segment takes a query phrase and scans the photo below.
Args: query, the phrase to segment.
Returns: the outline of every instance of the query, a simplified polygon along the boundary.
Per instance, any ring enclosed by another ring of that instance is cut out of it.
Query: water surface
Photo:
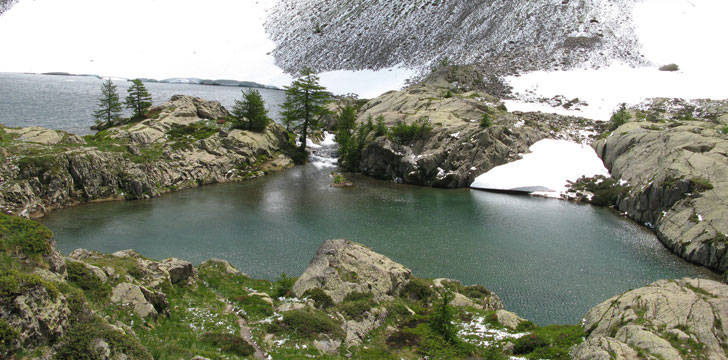
[[[53,129],[63,130],[81,135],[93,133],[89,128],[94,123],[93,112],[96,110],[103,80],[93,77],[4,73],[0,73],[0,123],[6,126],[15,127],[40,126]],[[167,102],[173,95],[180,94],[195,96],[210,100],[217,100],[230,111],[236,99],[240,99],[242,91],[249,88],[184,84],[154,83],[143,83],[152,96],[154,106]],[[283,101],[285,96],[282,91],[266,89],[257,89],[261,94],[271,117],[277,120],[279,116],[279,106]],[[121,100],[125,98],[131,82],[124,80],[113,80]],[[132,114],[126,108],[124,116]]]
[[[40,220],[54,231],[59,249],[66,254],[79,247],[108,252],[132,248],[149,257],[160,259],[172,256],[198,263],[212,257],[224,258],[252,277],[274,279],[282,272],[300,276],[322,241],[334,238],[344,238],[362,243],[412,269],[417,276],[454,278],[469,284],[481,284],[501,295],[508,309],[539,323],[577,323],[589,308],[621,292],[646,285],[658,279],[691,276],[714,276],[709,271],[689,264],[666,250],[652,233],[606,209],[554,200],[465,190],[445,190],[393,184],[351,175],[356,187],[349,189],[330,188],[329,170],[307,165],[263,178],[236,184],[215,185],[172,193],[157,199],[87,205],[56,211]]]

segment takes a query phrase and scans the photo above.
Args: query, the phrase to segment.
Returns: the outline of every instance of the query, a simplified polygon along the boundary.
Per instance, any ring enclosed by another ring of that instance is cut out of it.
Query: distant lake
[[[47,128],[63,130],[80,135],[93,133],[89,128],[94,123],[93,114],[97,107],[101,85],[105,81],[94,77],[24,74],[9,73],[0,73],[0,123],[10,127],[42,126]],[[236,99],[241,99],[241,90],[249,90],[243,87],[216,86],[189,84],[143,83],[153,98],[153,105],[159,105],[168,101],[174,95],[179,94],[196,96],[208,100],[217,100],[230,111]],[[279,116],[279,106],[285,99],[284,92],[277,90],[257,89],[263,97],[270,116],[277,120]],[[123,80],[113,80],[122,101],[126,95],[131,82]],[[125,109],[125,116],[131,115],[129,111]]]

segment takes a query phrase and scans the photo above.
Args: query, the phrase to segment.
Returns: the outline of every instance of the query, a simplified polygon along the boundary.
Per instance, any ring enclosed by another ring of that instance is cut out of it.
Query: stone
[[[630,122],[618,128],[608,137],[592,144],[614,177],[621,179],[631,186],[631,190],[617,201],[616,208],[638,223],[651,225],[663,244],[681,257],[720,272],[728,270],[728,244],[726,237],[728,230],[728,179],[728,143],[713,123],[704,121],[680,121],[667,126],[658,126],[650,122]],[[709,108],[720,105],[720,101],[709,101],[703,105],[706,109],[697,108],[696,113],[707,112]],[[728,112],[728,106],[723,106],[723,113]],[[710,184],[702,189],[703,184]]]
[[[245,275],[229,263],[228,261],[216,258],[212,258],[205,261],[199,265],[200,268],[213,266],[222,268],[225,273],[232,275],[236,275],[240,274]]]
[[[162,261],[162,265],[169,274],[170,282],[173,284],[179,284],[188,282],[196,276],[196,270],[190,262],[173,258],[169,258]]]
[[[150,318],[155,319],[161,314],[168,314],[168,305],[166,297],[163,293],[154,292],[144,287],[129,283],[120,283],[112,291],[110,302],[131,306],[136,314],[143,318]]]
[[[290,303],[285,303],[280,305],[276,308],[276,312],[281,313],[287,312],[288,311],[303,310],[309,308],[309,307],[306,303],[302,303],[292,302]]]
[[[346,334],[344,344],[348,347],[361,345],[363,341],[370,332],[383,324],[388,313],[385,308],[374,308],[367,311],[361,321],[352,320],[344,321],[343,328]]]
[[[314,340],[313,344],[315,348],[324,353],[332,355],[338,354],[339,350],[341,346],[342,342],[341,340],[333,340],[328,339],[324,340]]]
[[[584,343],[580,344],[574,351],[574,359],[636,359],[636,348],[664,359],[682,359],[680,352],[670,340],[670,336],[674,336],[678,342],[684,341],[683,346],[688,346],[686,341],[694,341],[703,346],[702,353],[705,359],[728,359],[723,349],[728,345],[724,334],[728,333],[728,325],[724,325],[728,317],[728,285],[705,279],[686,279],[679,280],[661,280],[647,286],[614,297],[592,308],[586,315],[582,325],[589,335]]]
[[[341,303],[345,296],[352,292],[372,293],[375,301],[381,301],[389,299],[398,294],[399,290],[407,283],[411,276],[411,271],[402,265],[395,262],[383,255],[379,254],[364,246],[347,240],[337,239],[339,240],[327,240],[320,246],[309,265],[293,286],[293,293],[301,298],[307,289],[320,288],[332,298],[335,303]]]
[[[18,345],[23,348],[27,349],[45,345],[50,345],[63,336],[64,332],[73,324],[70,323],[71,313],[64,295],[54,295],[41,285],[36,285],[25,289],[23,293],[13,297],[8,301],[0,301],[0,317],[10,326],[19,332]]]
[[[518,316],[514,313],[504,310],[497,310],[495,314],[498,322],[505,327],[515,331],[519,325],[526,320]]]

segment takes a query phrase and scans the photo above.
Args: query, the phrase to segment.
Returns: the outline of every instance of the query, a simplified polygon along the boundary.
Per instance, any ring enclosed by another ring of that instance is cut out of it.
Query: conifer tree
[[[97,124],[103,122],[111,122],[118,119],[121,115],[122,109],[122,105],[118,94],[116,85],[114,85],[110,78],[102,84],[101,95],[98,99],[98,108],[93,114]]]
[[[289,86],[285,86],[286,101],[282,106],[283,110],[282,114],[286,123],[300,124],[301,132],[301,144],[299,148],[299,152],[305,152],[307,136],[309,130],[317,125],[319,118],[329,112],[325,106],[330,100],[330,95],[323,86],[319,85],[319,78],[310,68],[306,67],[301,72],[298,78]]]
[[[143,119],[146,112],[152,105],[152,97],[139,79],[132,80],[132,86],[128,90],[128,95],[126,98],[124,103],[126,107],[132,110],[132,119]]]
[[[247,92],[242,91],[243,96],[242,100],[235,100],[232,113],[236,120],[235,127],[247,130],[262,132],[271,121],[267,114],[262,96],[260,94],[257,90],[251,90]]]

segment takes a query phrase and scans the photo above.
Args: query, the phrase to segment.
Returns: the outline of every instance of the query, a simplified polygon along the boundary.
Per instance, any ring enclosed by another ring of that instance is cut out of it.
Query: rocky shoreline
[[[328,240],[322,244],[299,279],[282,276],[277,282],[251,279],[224,260],[211,259],[197,266],[180,259],[151,260],[129,249],[110,254],[78,249],[65,258],[56,251],[50,231],[33,221],[0,214],[2,257],[7,265],[0,274],[0,334],[2,338],[1,355],[17,358],[41,358],[140,359],[165,358],[201,359],[218,357],[267,359],[327,358],[418,359],[423,357],[457,359],[471,358],[546,357],[553,359],[632,359],[641,356],[648,359],[726,359],[728,312],[728,285],[701,279],[663,281],[613,297],[589,311],[582,324],[538,326],[506,310],[496,294],[479,285],[466,286],[452,279],[419,279],[409,269],[364,246],[345,240]],[[458,340],[445,342],[432,323],[442,309],[443,300]],[[20,237],[33,240],[31,248],[15,240]]]
[[[150,110],[151,117],[140,122],[115,126],[83,138],[68,133],[36,127],[13,129],[0,126],[1,149],[0,186],[0,211],[27,217],[38,217],[54,209],[89,202],[119,199],[137,199],[155,197],[166,192],[207,184],[237,181],[253,178],[293,166],[291,159],[285,154],[291,144],[287,131],[277,124],[272,124],[262,133],[230,129],[228,112],[217,102],[186,96],[176,95],[168,102]]]

